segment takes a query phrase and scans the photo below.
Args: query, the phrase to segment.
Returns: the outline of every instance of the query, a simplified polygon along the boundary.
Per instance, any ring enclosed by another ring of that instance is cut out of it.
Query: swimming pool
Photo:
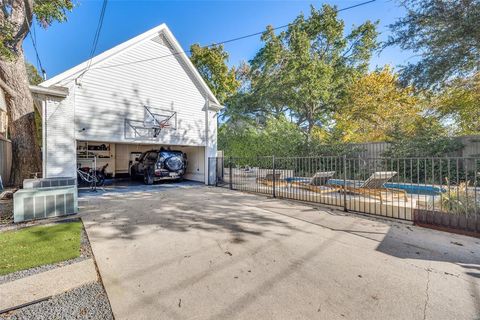
[[[446,192],[446,190],[440,187],[435,186],[431,185],[424,185],[405,183],[386,183],[385,182],[384,187],[389,188],[402,189],[406,191],[406,192],[410,194],[427,195],[433,195],[431,196],[439,195],[444,192]]]
[[[296,182],[309,183],[311,180],[311,178],[299,177],[288,177],[284,179],[284,180],[289,183]]]
[[[440,187],[431,185],[424,185],[409,183],[400,183],[388,182],[384,184],[385,189],[386,188],[398,189],[405,190],[408,194],[425,195],[430,195],[432,196],[439,195],[447,190]],[[346,185],[353,187],[361,187],[363,181],[346,180]],[[340,179],[329,179],[326,184],[340,185],[344,185],[344,180]]]

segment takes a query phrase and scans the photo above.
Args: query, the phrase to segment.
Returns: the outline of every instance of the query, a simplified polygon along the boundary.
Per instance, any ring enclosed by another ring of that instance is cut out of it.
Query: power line
[[[139,60],[123,63],[116,64],[100,67],[93,68],[92,70],[111,68],[126,65],[141,63],[164,58],[181,54],[191,53],[190,49],[185,51],[180,51],[161,56],[155,57]],[[203,48],[208,48],[245,39],[251,37],[257,36],[263,34],[265,30],[261,31],[234,38],[222,41],[218,43],[214,43],[207,45],[203,46]],[[337,10],[337,12],[347,11],[348,10],[365,5],[366,5],[374,2],[378,0],[371,0]],[[283,29],[290,26],[294,23],[291,23],[283,25],[273,28],[273,30]],[[87,68],[88,69],[91,63],[91,59]],[[85,70],[79,77],[85,73]]]
[[[90,57],[87,66],[83,72],[81,73],[79,77],[83,76],[89,69],[91,65],[93,56],[94,56],[98,43],[102,27],[103,27],[103,22],[105,14],[108,1],[109,0],[103,0],[102,7],[100,13],[98,22],[93,41],[92,46],[90,53]]]
[[[35,48],[37,42],[36,33],[35,24],[32,24],[33,33],[30,33],[30,37],[32,42],[32,44]],[[36,62],[38,70],[41,72],[41,62],[37,53],[36,55]]]
[[[37,46],[37,41],[36,36],[35,25],[32,18],[32,23],[33,33],[27,18],[25,18],[29,33],[35,53],[37,67],[42,74],[42,77],[45,81],[46,76],[46,72],[42,65],[40,57]]]
[[[95,52],[97,47],[100,34],[103,24],[104,17],[108,0],[104,0],[102,4],[102,6],[96,31],[94,38],[93,45],[92,43],[92,48],[90,53],[90,57],[92,57],[93,56]]]
[[[209,45],[205,46],[206,47],[211,47],[211,46],[224,44],[240,40],[251,37],[260,35],[264,33],[266,31],[262,31],[258,32],[235,38],[223,41],[222,42]],[[358,4],[347,7],[337,10],[337,12],[341,12],[371,3],[377,1],[375,0],[372,0],[364,2]],[[282,25],[274,28],[271,30],[276,30],[285,28],[290,26],[294,24],[293,23],[289,23],[289,24]]]

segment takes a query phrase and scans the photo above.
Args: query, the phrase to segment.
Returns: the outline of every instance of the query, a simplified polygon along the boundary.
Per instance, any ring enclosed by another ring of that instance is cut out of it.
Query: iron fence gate
[[[480,190],[478,186],[480,181],[480,158],[366,158],[328,157],[272,157],[249,158],[210,158],[210,168],[216,168],[216,178],[209,184],[236,190],[264,194],[276,197],[337,206],[347,210],[411,221],[421,224],[425,224],[473,232],[480,233]]]

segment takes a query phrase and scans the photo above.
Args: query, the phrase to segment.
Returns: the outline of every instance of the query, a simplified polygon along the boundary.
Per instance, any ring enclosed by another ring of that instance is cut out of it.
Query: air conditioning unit
[[[29,179],[25,179],[23,182],[23,189],[42,188],[52,187],[65,186],[75,186],[76,184],[76,178],[70,177],[57,177],[53,178],[49,178]]]
[[[78,213],[77,187],[74,185],[72,186],[56,187],[21,189],[14,193],[14,222],[18,222],[74,214]]]

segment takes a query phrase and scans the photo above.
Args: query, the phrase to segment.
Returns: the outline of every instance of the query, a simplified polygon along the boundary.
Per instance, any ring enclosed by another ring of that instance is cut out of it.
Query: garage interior
[[[139,157],[143,152],[154,149],[158,150],[162,147],[168,149],[181,151],[187,154],[188,164],[184,179],[201,182],[205,182],[205,147],[199,146],[154,145],[152,144],[134,144],[88,141],[77,141],[76,156],[77,162],[77,166],[84,167],[93,167],[94,160],[96,156],[96,165],[98,169],[108,163],[108,167],[106,168],[107,176],[114,178],[121,178],[128,177],[130,166],[135,162],[135,158]]]

